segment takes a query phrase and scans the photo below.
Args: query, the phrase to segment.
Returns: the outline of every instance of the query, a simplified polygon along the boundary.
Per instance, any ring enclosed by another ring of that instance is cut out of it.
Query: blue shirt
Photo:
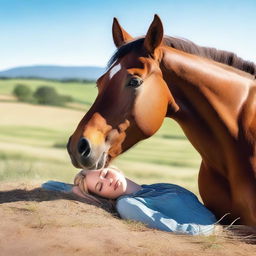
[[[122,219],[128,219],[142,222],[149,227],[171,232],[183,234],[200,235],[208,235],[213,233],[214,229],[214,223],[216,223],[216,218],[198,199],[193,193],[178,185],[163,183],[156,183],[158,184],[146,185],[142,185],[142,189],[135,193],[122,196],[117,199],[116,208]]]

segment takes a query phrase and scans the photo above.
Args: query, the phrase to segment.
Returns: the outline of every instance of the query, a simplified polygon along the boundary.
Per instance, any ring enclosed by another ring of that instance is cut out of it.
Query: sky
[[[132,37],[145,35],[149,26],[153,19],[154,14],[158,14],[163,22],[165,34],[188,39],[200,45],[213,47],[234,52],[242,58],[256,62],[256,0],[250,0],[141,0],[54,0],[0,0],[0,71],[17,66],[42,65],[85,66],[105,66],[116,49],[112,37],[112,27],[113,17],[117,17],[121,24]]]

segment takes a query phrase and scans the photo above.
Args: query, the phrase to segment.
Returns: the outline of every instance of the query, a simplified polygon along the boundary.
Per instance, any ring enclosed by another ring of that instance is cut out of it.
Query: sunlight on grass
[[[83,103],[87,105],[91,105],[95,98],[97,94],[97,90],[96,85],[95,83],[80,83],[78,82],[64,83],[56,81],[47,80],[33,79],[0,79],[0,94],[8,95],[12,94],[14,87],[18,84],[22,84],[26,85],[32,89],[33,93],[38,87],[43,86],[50,86],[56,89],[56,90],[59,94],[72,96],[75,101],[76,102]]]
[[[35,180],[42,182],[46,180],[53,179],[72,183],[75,175],[79,170],[75,169],[72,165],[66,150],[66,144],[70,135],[72,134],[78,123],[84,115],[86,111],[81,111],[57,107],[43,106],[14,102],[10,102],[0,101],[0,181]],[[113,163],[123,170],[128,177],[140,183],[147,184],[161,182],[165,182],[178,184],[187,188],[198,194],[197,181],[197,176],[200,163],[200,157],[186,138],[178,125],[170,119],[166,119],[160,130],[152,137],[139,143],[131,149],[117,158]],[[44,84],[55,86],[59,93],[69,94],[76,98],[78,102],[83,99],[91,104],[96,96],[97,90],[93,84],[63,83],[49,81],[18,79],[11,79],[9,80],[0,80],[0,93],[11,94],[13,87],[18,83],[22,83],[28,85],[33,89]]]

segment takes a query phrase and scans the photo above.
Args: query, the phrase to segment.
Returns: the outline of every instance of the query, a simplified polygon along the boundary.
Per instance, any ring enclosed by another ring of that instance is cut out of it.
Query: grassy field
[[[38,87],[43,86],[49,86],[54,87],[59,94],[72,96],[75,102],[85,104],[83,105],[89,106],[93,100],[96,95],[97,88],[96,87],[95,83],[81,83],[77,82],[67,83],[60,82],[48,80],[30,79],[0,79],[0,95],[11,95],[15,86],[18,84],[22,84],[26,85],[30,87],[32,91],[35,91]]]
[[[64,83],[40,80],[11,79],[9,80],[0,80],[0,95],[10,95],[13,89],[16,84],[25,84],[29,86],[34,90],[38,86],[45,85],[54,86],[59,93],[70,95],[86,110],[82,111],[72,109],[55,107],[34,105],[12,101],[0,101],[0,181],[6,181],[25,180],[23,181],[36,180],[40,182],[50,179],[63,180],[61,181],[72,182],[74,175],[78,170],[71,165],[70,160],[65,148],[65,144],[88,107],[96,97],[97,91],[95,84],[71,83]],[[140,143],[114,161],[114,164],[123,169],[127,176],[141,183],[167,182],[180,184],[198,194],[197,185],[197,175],[200,161],[200,157],[187,140],[178,126],[178,125],[169,119],[166,119],[161,129],[151,138]]]

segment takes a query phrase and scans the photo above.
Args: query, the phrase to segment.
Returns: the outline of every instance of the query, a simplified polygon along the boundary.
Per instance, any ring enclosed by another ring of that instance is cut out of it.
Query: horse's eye
[[[143,80],[139,78],[131,78],[129,82],[128,81],[128,86],[131,87],[136,88],[140,86],[142,84]]]

